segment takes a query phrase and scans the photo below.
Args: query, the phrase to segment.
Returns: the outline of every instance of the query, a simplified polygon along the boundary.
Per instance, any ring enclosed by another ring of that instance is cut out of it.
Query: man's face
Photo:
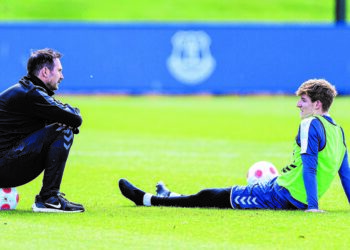
[[[49,71],[48,76],[46,83],[46,86],[52,91],[58,90],[59,86],[59,84],[63,79],[62,66],[60,60],[57,58],[55,58],[54,61],[54,67],[52,71],[50,71],[47,67],[46,71],[47,69]]]
[[[301,120],[310,116],[318,113],[316,109],[317,102],[312,102],[310,97],[308,95],[304,94],[300,96],[300,98],[297,103],[297,108],[301,109],[300,110],[300,114]]]

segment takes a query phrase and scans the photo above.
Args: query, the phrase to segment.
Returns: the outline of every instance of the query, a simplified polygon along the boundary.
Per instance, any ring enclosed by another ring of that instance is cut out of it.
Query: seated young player
[[[163,206],[213,208],[256,209],[281,209],[304,210],[308,212],[324,212],[319,209],[318,201],[329,188],[334,177],[338,174],[349,203],[350,201],[350,171],[344,131],[331,117],[328,112],[337,93],[335,87],[323,79],[312,79],[302,83],[295,94],[300,97],[297,103],[297,107],[300,111],[301,120],[296,138],[294,142],[293,162],[281,170],[281,175],[264,184],[205,189],[191,195],[179,195],[171,192],[161,183],[157,185],[157,195],[150,194],[136,187],[125,179],[119,179],[119,187],[122,194],[139,206]],[[244,202],[248,199],[253,202]]]

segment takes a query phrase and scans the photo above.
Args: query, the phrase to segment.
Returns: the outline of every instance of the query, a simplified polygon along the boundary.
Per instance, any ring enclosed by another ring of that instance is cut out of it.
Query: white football
[[[16,189],[17,188],[0,188],[0,210],[12,210],[16,208],[18,204],[19,200],[19,195]]]
[[[265,183],[278,176],[278,171],[275,166],[271,163],[266,161],[259,161],[252,165],[249,169],[247,175],[247,179],[248,185],[252,185],[258,183]]]

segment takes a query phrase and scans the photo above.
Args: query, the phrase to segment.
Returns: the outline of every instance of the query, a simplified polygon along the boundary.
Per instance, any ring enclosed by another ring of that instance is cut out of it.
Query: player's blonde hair
[[[335,86],[331,85],[327,80],[323,79],[310,79],[301,84],[301,85],[296,92],[296,95],[299,96],[305,94],[310,97],[311,101],[314,102],[318,100],[322,103],[322,107],[323,111],[328,111],[337,93]]]

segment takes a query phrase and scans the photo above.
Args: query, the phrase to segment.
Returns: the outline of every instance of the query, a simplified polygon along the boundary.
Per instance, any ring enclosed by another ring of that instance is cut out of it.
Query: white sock
[[[151,198],[153,195],[149,193],[146,193],[143,197],[143,202],[144,206],[151,206]]]

